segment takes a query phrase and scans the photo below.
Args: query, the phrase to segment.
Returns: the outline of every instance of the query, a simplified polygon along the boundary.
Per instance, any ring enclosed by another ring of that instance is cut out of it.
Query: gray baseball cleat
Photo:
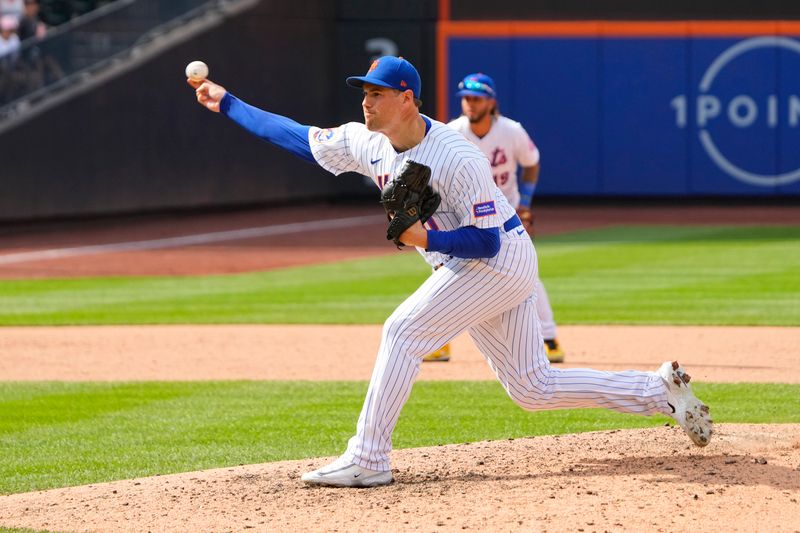
[[[391,484],[393,480],[392,471],[376,471],[363,468],[344,459],[340,458],[332,463],[319,469],[303,474],[301,480],[307,484],[338,487],[373,487]]]
[[[668,362],[662,364],[657,372],[665,382],[667,390],[667,401],[672,410],[671,415],[695,444],[702,447],[708,445],[713,431],[709,408],[695,396],[689,384],[690,377],[676,361]]]

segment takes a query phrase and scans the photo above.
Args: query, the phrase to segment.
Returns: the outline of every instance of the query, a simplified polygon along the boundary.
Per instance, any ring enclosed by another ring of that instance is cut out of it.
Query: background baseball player
[[[386,56],[374,61],[365,76],[347,78],[347,84],[363,89],[362,107],[365,123],[348,123],[330,130],[306,126],[246,104],[215,83],[188,79],[200,104],[212,111],[220,112],[254,134],[336,174],[351,171],[370,176],[384,192],[402,178],[401,172],[411,160],[430,168],[429,188],[437,195],[438,208],[424,227],[418,219],[397,235],[397,242],[416,246],[432,269],[430,277],[392,313],[385,323],[371,380],[355,433],[342,456],[330,464],[301,476],[309,484],[353,487],[384,485],[393,481],[389,460],[393,431],[419,371],[422,357],[467,329],[509,395],[519,406],[530,410],[584,407],[599,407],[644,415],[664,413],[674,417],[698,446],[708,444],[712,427],[707,408],[694,396],[681,366],[667,362],[656,372],[605,372],[592,369],[551,369],[546,356],[535,307],[537,264],[534,246],[515,211],[494,183],[488,162],[479,150],[454,130],[419,113],[421,80],[415,68],[403,58]],[[419,205],[407,211],[418,212]]]
[[[488,75],[477,73],[467,75],[458,85],[456,96],[461,98],[462,116],[447,124],[461,133],[481,150],[489,160],[494,180],[509,202],[516,210],[526,229],[532,232],[533,216],[531,209],[533,196],[538,180],[540,168],[540,152],[522,125],[500,114],[494,81]],[[564,362],[564,353],[557,339],[556,325],[546,289],[540,278],[537,281],[537,309],[548,358],[551,363]],[[521,167],[521,175],[518,180],[517,171]]]

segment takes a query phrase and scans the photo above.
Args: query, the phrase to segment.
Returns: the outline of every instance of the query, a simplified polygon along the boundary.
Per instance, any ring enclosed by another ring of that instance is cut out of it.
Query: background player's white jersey
[[[369,176],[379,188],[394,177],[408,158],[431,167],[431,187],[441,195],[441,203],[436,212],[426,224],[430,229],[451,230],[470,225],[480,228],[500,227],[515,214],[515,210],[494,184],[483,154],[460,134],[443,124],[425,117],[431,126],[421,143],[403,153],[397,153],[385,135],[369,131],[363,123],[349,123],[330,129],[310,128],[309,139],[312,153],[319,165],[336,175],[350,171]],[[445,262],[450,258],[439,253],[420,250],[427,262],[434,267]]]
[[[458,131],[479,148],[489,159],[491,166],[494,181],[508,199],[513,207],[518,207],[520,196],[518,189],[518,179],[517,174],[518,166],[528,167],[536,165],[540,159],[539,151],[521,124],[503,116],[494,117],[490,131],[482,139],[471,131],[469,120],[466,116],[462,116],[452,121],[447,125]]]

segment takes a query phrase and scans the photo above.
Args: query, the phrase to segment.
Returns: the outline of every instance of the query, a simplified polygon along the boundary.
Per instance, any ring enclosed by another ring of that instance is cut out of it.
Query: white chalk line
[[[335,219],[319,220],[214,232],[158,239],[50,249],[0,255],[0,265],[12,264],[98,254],[180,247],[218,242],[306,232],[312,230],[321,231],[331,229],[338,229],[385,221],[385,215],[370,215]]]

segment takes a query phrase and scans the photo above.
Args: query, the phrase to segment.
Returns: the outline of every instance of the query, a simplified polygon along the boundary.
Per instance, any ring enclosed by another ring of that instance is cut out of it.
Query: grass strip
[[[536,240],[541,276],[547,288],[557,321],[562,324],[659,324],[800,326],[800,227],[745,227],[635,226],[576,232]],[[383,257],[247,274],[192,277],[137,277],[21,280],[0,280],[0,325],[151,324],[195,323],[352,324],[381,323],[431,272],[415,252],[408,250]]]
[[[0,493],[11,493],[234,465],[340,454],[354,430],[367,385],[363,382],[314,382],[228,381],[224,382],[47,383],[0,383]],[[649,427],[663,424],[669,419],[663,416],[643,417],[594,409],[524,412],[507,397],[498,382],[417,382],[394,435],[395,448],[402,448],[611,429]],[[800,385],[760,384],[696,384],[697,394],[711,405],[715,421],[750,423],[800,423]]]

